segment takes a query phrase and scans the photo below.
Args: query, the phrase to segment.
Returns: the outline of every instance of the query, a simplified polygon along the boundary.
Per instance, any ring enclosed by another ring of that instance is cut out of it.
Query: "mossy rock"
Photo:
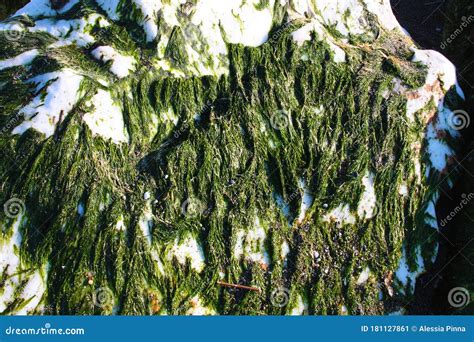
[[[2,293],[0,309],[4,314],[23,313],[66,314],[382,314],[403,310],[413,298],[416,276],[433,266],[439,239],[434,206],[439,192],[457,175],[451,168],[459,137],[451,114],[463,104],[452,65],[438,53],[418,50],[397,24],[388,3],[360,2],[347,8],[342,1],[335,8],[299,1],[246,1],[241,4],[168,1],[147,6],[138,1],[72,0],[55,9],[48,2],[35,0],[0,25],[1,87],[1,200],[5,207],[2,223]],[[251,290],[238,288],[232,285],[251,285]]]

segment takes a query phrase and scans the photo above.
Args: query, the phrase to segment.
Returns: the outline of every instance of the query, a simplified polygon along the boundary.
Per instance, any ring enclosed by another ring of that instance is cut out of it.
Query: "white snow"
[[[236,239],[234,247],[234,258],[238,260],[241,258],[244,253],[244,247],[243,247],[245,236],[245,231],[243,230],[239,230],[236,235]]]
[[[16,291],[22,282],[26,280],[26,286],[21,290],[20,297],[26,300],[30,300],[23,308],[13,313],[19,315],[25,315],[29,312],[37,307],[45,291],[46,273],[46,268],[41,273],[39,269],[24,268],[20,259],[19,250],[22,241],[22,237],[20,232],[20,228],[26,221],[24,212],[16,218],[11,227],[11,232],[4,235],[4,232],[0,238],[0,269],[3,270],[7,269],[5,282],[3,286],[3,292],[0,298],[0,312],[4,311],[9,303],[17,298]],[[8,232],[7,228],[2,226],[2,231]]]
[[[121,0],[96,0],[99,5],[107,14],[109,18],[113,20],[117,20],[119,19],[118,6]]]
[[[67,20],[63,19],[59,20],[51,19],[43,19],[35,21],[35,26],[28,28],[29,32],[46,32],[60,40],[55,44],[60,45],[66,45],[74,43],[78,44],[80,46],[86,46],[95,42],[95,38],[90,33],[90,31],[95,24],[99,25],[99,27],[107,27],[109,24],[103,16],[96,14],[92,14],[83,18]]]
[[[413,291],[415,284],[417,276],[424,271],[424,261],[422,257],[420,247],[417,247],[416,252],[417,253],[416,268],[415,270],[410,270],[406,258],[406,251],[403,247],[402,254],[402,258],[400,259],[399,266],[395,274],[396,274],[397,280],[398,278],[405,287],[408,283],[409,278],[411,280],[411,286],[410,291]]]
[[[116,222],[115,229],[119,231],[125,231],[126,229],[126,228],[123,215],[120,215],[118,221]]]
[[[393,30],[398,28],[401,32],[405,33],[406,31],[401,27],[396,18],[394,14],[389,0],[367,0],[363,2],[365,3],[368,11],[374,13],[378,18],[379,24],[389,30]]]
[[[323,221],[328,222],[334,221],[338,223],[339,224],[354,224],[356,220],[353,214],[351,213],[350,208],[348,204],[340,204],[339,206],[335,208],[330,212],[324,215],[323,217]]]
[[[158,34],[158,25],[157,27],[158,12],[162,7],[161,1],[145,0],[133,0],[133,2],[142,13],[143,15],[143,20],[142,25],[145,31],[147,37],[147,41],[149,42],[154,40]]]
[[[14,134],[22,134],[30,128],[34,129],[45,134],[47,138],[53,135],[57,124],[59,123],[60,119],[64,119],[73,108],[80,96],[79,91],[81,82],[83,77],[76,74],[72,69],[63,69],[63,70],[40,75],[29,80],[28,83],[32,83],[37,84],[36,91],[37,96],[26,106],[19,112],[25,116],[25,120],[11,132]]]
[[[26,4],[23,8],[19,9],[13,16],[26,15],[33,17],[38,16],[53,16],[58,13],[62,14],[68,11],[75,5],[80,2],[77,0],[69,0],[63,7],[56,11],[56,10],[52,9],[50,0],[30,0],[30,2]]]
[[[430,158],[431,166],[437,170],[442,171],[446,168],[447,164],[447,160],[450,156],[454,155],[454,151],[443,141],[437,138],[437,130],[433,123],[429,123],[426,132],[426,136],[428,151]]]
[[[308,305],[301,295],[298,295],[296,302],[292,308],[291,307],[290,315],[294,316],[298,316],[302,315],[306,312],[308,311]]]
[[[435,192],[431,197],[428,202],[428,203],[425,214],[425,223],[435,229],[438,229],[437,217],[435,205],[439,198],[439,192]]]
[[[27,283],[20,296],[25,299],[30,301],[15,314],[20,315],[27,315],[28,313],[36,308],[41,300],[44,293],[46,289],[46,279],[42,275],[39,270],[36,270],[29,278]]]
[[[39,54],[38,50],[37,49],[33,49],[33,50],[28,51],[21,54],[15,57],[6,60],[0,61],[0,70],[23,65],[27,65],[31,63]]]
[[[366,283],[369,277],[370,273],[370,270],[367,266],[360,274],[356,282],[357,285],[362,285]]]
[[[24,8],[19,9],[13,16],[28,15],[33,17],[38,16],[52,16],[56,15],[56,11],[51,8],[51,4],[50,0],[32,0],[23,7]]]
[[[367,172],[365,176],[362,179],[362,183],[365,189],[362,195],[358,206],[357,213],[360,218],[371,219],[374,215],[374,211],[376,207],[376,198],[374,186],[374,174]]]
[[[109,46],[99,46],[91,52],[95,58],[104,62],[113,61],[109,70],[120,78],[123,78],[127,76],[133,71],[135,70],[136,61],[134,57],[128,56],[123,55],[116,51],[113,47]]]
[[[408,194],[408,188],[406,183],[404,182],[400,184],[398,190],[399,195],[400,195],[404,197],[406,197]]]
[[[265,247],[266,235],[266,231],[260,224],[259,218],[256,216],[253,227],[247,230],[239,230],[236,235],[236,241],[234,247],[234,257],[239,260],[243,255],[247,259],[254,262],[258,263],[264,267],[270,265],[270,258],[268,253]]]
[[[289,255],[290,249],[288,242],[286,240],[282,243],[281,247],[281,251],[280,256],[282,261],[286,260],[288,253]]]
[[[205,258],[203,250],[201,246],[197,240],[191,236],[188,236],[180,243],[177,238],[169,256],[169,258],[176,257],[176,258],[180,264],[185,264],[187,260],[190,260],[191,266],[196,272],[200,273],[203,269],[205,265]]]
[[[148,245],[151,245],[152,239],[152,235],[151,230],[153,226],[153,219],[154,217],[151,206],[151,201],[152,200],[148,199],[145,204],[145,207],[140,218],[138,223],[143,235],[146,239]]]
[[[225,37],[229,43],[238,44],[255,47],[260,45],[267,41],[269,32],[272,25],[272,13],[270,9],[273,7],[274,0],[270,0],[269,8],[258,10],[254,6],[260,2],[259,0],[250,0],[246,1],[238,0],[209,0],[198,2],[192,20],[193,23],[200,26],[205,36],[210,38],[210,44],[213,40],[220,39],[219,24],[225,33]]]
[[[453,86],[455,86],[458,93],[464,99],[464,95],[457,81],[456,72],[456,68],[445,56],[438,52],[433,50],[425,50],[413,49],[414,55],[412,60],[415,62],[420,62],[428,67],[428,75],[425,83],[432,85],[439,79],[441,82],[444,91],[448,91]]]
[[[346,306],[344,305],[342,305],[341,308],[341,315],[348,315],[348,310]]]
[[[121,109],[113,100],[110,92],[99,88],[97,92],[89,102],[88,105],[93,105],[94,109],[83,116],[83,119],[90,129],[93,135],[99,135],[106,139],[110,139],[115,143],[126,143],[129,141],[128,134],[126,130]]]
[[[203,306],[202,301],[200,297],[196,295],[190,301],[191,308],[186,312],[187,315],[200,316],[210,315],[214,315],[217,313],[213,309]]]
[[[306,185],[305,181],[303,179],[299,179],[299,187],[303,192],[303,196],[301,202],[300,213],[297,220],[300,224],[304,220],[307,211],[311,206],[313,204],[314,198],[309,189]]]
[[[344,50],[333,42],[333,39],[323,26],[316,20],[312,20],[312,22],[305,25],[292,33],[292,37],[298,46],[302,46],[305,41],[310,41],[312,32],[316,33],[316,36],[318,40],[326,42],[329,46],[334,55],[334,62],[341,63],[346,61],[346,54]]]

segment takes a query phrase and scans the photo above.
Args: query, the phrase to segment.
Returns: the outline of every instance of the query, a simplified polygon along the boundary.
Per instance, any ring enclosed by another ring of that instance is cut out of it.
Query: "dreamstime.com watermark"
[[[442,50],[446,49],[449,45],[461,35],[474,21],[474,16],[472,14],[468,17],[465,16],[460,19],[462,19],[461,23],[458,28],[455,29],[446,39],[442,41],[440,46]]]
[[[448,294],[448,301],[450,305],[454,308],[462,308],[466,306],[470,303],[470,299],[471,300],[469,291],[465,288],[461,287],[456,287],[452,289],[451,289]]]
[[[10,326],[4,330],[7,336],[31,335],[85,335],[85,328],[53,328],[50,323],[45,323],[44,327],[36,328],[17,328]]]
[[[443,228],[450,221],[460,213],[473,199],[474,201],[474,193],[471,193],[467,194],[463,194],[461,195],[462,199],[458,205],[444,218],[440,221],[440,224]]]

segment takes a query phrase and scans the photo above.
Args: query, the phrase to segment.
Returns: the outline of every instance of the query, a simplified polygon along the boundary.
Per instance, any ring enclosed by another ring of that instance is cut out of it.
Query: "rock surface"
[[[213,1],[71,0],[60,5],[44,0],[34,0],[0,25],[1,134],[1,200],[3,204],[0,269],[2,273],[0,308],[2,313],[95,314],[374,314],[403,312],[413,298],[416,277],[433,266],[439,244],[435,205],[442,187],[451,187],[451,168],[459,134],[455,113],[464,103],[453,65],[437,52],[419,50],[398,24],[387,1]],[[218,282],[255,286],[260,292],[223,287]]]

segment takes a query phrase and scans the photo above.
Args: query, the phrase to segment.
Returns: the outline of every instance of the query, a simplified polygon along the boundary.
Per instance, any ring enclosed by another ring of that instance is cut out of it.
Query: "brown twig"
[[[227,283],[222,281],[218,281],[217,284],[222,286],[227,287],[241,289],[250,291],[261,292],[261,289],[257,287],[248,286],[236,284]]]

